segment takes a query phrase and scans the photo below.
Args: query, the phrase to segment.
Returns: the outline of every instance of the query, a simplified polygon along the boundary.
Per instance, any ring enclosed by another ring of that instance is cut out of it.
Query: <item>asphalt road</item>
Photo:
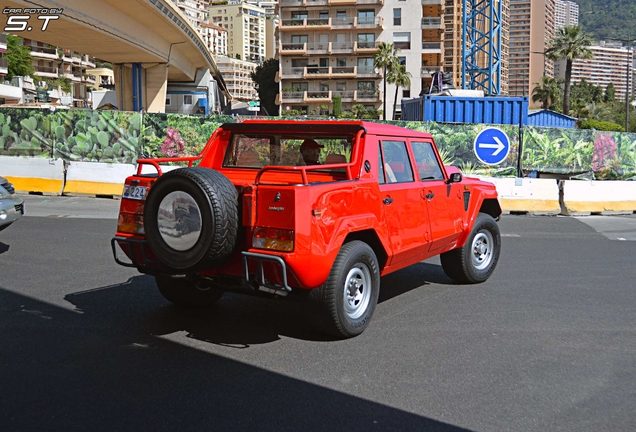
[[[184,311],[170,305],[157,293],[152,279],[113,263],[109,241],[114,233],[119,201],[84,198],[26,196],[26,216],[0,234],[0,431],[71,430],[111,431],[115,430],[384,431],[464,430],[485,431],[565,431],[636,430],[636,215],[586,218],[510,216],[501,217],[503,255],[491,280],[476,286],[456,285],[444,275],[436,258],[383,278],[380,302],[369,328],[358,338],[336,342],[314,332],[302,319],[299,304],[226,294],[212,310]]]

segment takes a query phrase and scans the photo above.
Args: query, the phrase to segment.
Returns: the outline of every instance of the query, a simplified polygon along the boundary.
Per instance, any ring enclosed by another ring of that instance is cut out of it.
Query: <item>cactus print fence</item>
[[[241,119],[227,116],[211,116],[122,112],[112,111],[66,110],[18,109],[0,108],[0,156],[38,157],[71,161],[122,163],[134,163],[138,158],[195,155],[200,152],[215,129],[223,123],[241,121]],[[473,145],[475,136],[488,125],[466,124],[446,124],[397,121],[390,123],[416,130],[431,132],[435,138],[445,163],[458,166],[464,173],[513,177],[532,173],[560,175],[566,178],[608,179],[636,179],[636,134],[610,132],[506,126],[497,126],[507,134],[511,143],[510,154],[502,165],[488,166],[481,163],[474,154]]]

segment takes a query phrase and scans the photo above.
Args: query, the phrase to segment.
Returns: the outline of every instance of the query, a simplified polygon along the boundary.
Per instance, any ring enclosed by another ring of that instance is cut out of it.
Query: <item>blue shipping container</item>
[[[528,121],[528,97],[467,97],[427,95],[418,98],[402,100],[402,120],[409,121],[431,121],[443,123],[472,123],[487,124],[526,125]]]
[[[556,112],[549,110],[535,110],[529,112],[528,119],[528,125],[531,126],[543,127],[562,128],[567,128],[572,129],[576,127],[577,118],[572,117]]]

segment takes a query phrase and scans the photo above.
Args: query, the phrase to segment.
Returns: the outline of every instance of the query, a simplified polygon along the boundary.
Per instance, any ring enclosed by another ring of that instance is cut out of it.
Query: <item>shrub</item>
[[[337,118],[341,116],[342,110],[342,99],[340,95],[337,95],[333,96],[333,116]]]
[[[580,127],[582,129],[592,129],[602,131],[607,131],[622,132],[624,131],[624,127],[618,124],[612,122],[606,121],[602,121],[591,119],[581,122]]]

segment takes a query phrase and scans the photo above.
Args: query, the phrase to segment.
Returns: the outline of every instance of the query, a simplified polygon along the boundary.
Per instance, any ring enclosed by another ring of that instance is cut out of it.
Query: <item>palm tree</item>
[[[386,95],[387,75],[388,71],[395,69],[398,64],[397,51],[393,43],[389,43],[381,42],[378,47],[378,52],[374,56],[374,63],[376,67],[383,69],[384,97],[384,101],[383,120],[386,120]]]
[[[396,68],[388,71],[386,79],[389,83],[396,85],[395,95],[394,99],[393,110],[393,120],[395,120],[397,99],[400,87],[405,88],[409,87],[411,83],[411,73],[406,70],[406,65],[402,64],[398,64]]]
[[[535,86],[532,92],[532,102],[541,102],[542,108],[547,110],[553,105],[559,94],[558,81],[557,79],[543,76],[540,83],[535,83]]]
[[[593,54],[588,48],[592,43],[590,37],[582,32],[581,26],[567,26],[559,29],[556,36],[549,43],[549,47],[546,51],[547,57],[554,61],[566,60],[563,106],[563,113],[569,116],[570,104],[570,86],[573,62],[578,59],[589,59],[593,58]]]

